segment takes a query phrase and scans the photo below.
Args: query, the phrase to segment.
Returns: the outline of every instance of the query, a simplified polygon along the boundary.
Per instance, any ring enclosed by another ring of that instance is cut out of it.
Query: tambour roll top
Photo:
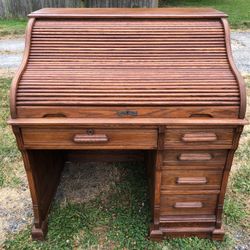
[[[30,21],[27,32],[27,41],[24,60],[18,74],[13,82],[12,96],[12,118],[23,117],[43,117],[52,116],[75,117],[118,117],[122,116],[153,117],[173,117],[244,118],[245,97],[242,79],[239,75],[233,63],[230,49],[228,27],[226,17],[223,13],[210,9],[171,9],[138,9],[138,11],[106,9],[44,9],[30,14]]]

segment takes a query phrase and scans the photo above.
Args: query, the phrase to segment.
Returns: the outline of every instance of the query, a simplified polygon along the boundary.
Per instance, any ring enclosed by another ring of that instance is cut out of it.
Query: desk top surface
[[[31,13],[28,17],[49,18],[66,18],[70,17],[73,18],[205,18],[228,17],[225,13],[219,11],[211,8],[131,8],[71,8],[45,8]]]

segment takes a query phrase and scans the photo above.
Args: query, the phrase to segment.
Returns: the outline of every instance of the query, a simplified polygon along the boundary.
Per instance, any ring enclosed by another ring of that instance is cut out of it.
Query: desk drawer
[[[203,169],[210,168],[223,169],[226,161],[227,155],[227,150],[166,150],[164,152],[163,165],[163,169],[167,168],[168,169],[174,169],[180,167],[185,167],[185,169],[199,169],[199,168]]]
[[[165,144],[165,148],[190,148],[195,149],[193,148],[199,149],[203,147],[204,149],[213,148],[231,148],[234,134],[232,129],[224,128],[213,128],[207,129],[203,128],[199,129],[183,128],[166,128]]]
[[[157,146],[157,131],[153,129],[87,129],[83,128],[69,129],[65,129],[57,128],[59,129],[39,128],[34,129],[32,128],[23,128],[22,132],[24,144],[25,148],[44,149],[112,149],[155,149]]]
[[[161,189],[166,190],[180,191],[181,190],[220,190],[220,188],[222,177],[222,171],[210,170],[187,170],[183,171],[179,170],[166,170],[162,172]]]
[[[215,212],[218,194],[213,194],[191,195],[167,195],[161,194],[160,214],[163,216],[166,215],[211,215],[215,213]]]

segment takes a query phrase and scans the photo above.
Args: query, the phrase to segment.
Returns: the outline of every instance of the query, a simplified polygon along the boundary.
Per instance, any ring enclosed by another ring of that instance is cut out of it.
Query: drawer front
[[[190,148],[194,149],[195,148],[199,149],[203,147],[204,149],[212,148],[210,149],[217,148],[231,148],[233,139],[233,129],[227,129],[219,128],[213,129],[197,129],[175,128],[167,128],[165,138],[165,148]]]
[[[162,216],[173,215],[210,215],[215,214],[215,212],[217,201],[217,194],[211,194],[205,195],[207,194],[199,195],[167,195],[161,194],[160,213]]]
[[[163,165],[163,169],[167,168],[172,169],[178,168],[179,167],[183,167],[191,169],[199,169],[214,168],[223,169],[226,161],[227,155],[227,150],[165,150],[164,152]]]
[[[137,106],[111,106],[107,107],[102,105],[100,106],[83,106],[85,107],[78,106],[74,107],[73,105],[69,107],[65,106],[46,107],[46,106],[41,107],[37,106],[17,106],[18,117],[27,118],[41,118],[49,116],[53,116],[57,115],[69,118],[109,118],[128,117],[153,118],[193,118],[197,117],[204,118],[238,118],[239,108],[235,106],[205,106],[195,107],[197,106],[189,107],[182,106],[168,107],[164,106],[150,107],[145,106],[141,107]]]
[[[157,131],[153,129],[83,129],[59,129],[49,129],[38,128],[34,129],[30,128],[22,128],[22,134],[25,148],[44,149],[113,149],[155,149],[157,146]]]
[[[204,190],[208,189],[213,190],[219,190],[220,188],[222,177],[222,171],[208,170],[187,170],[183,171],[179,170],[166,170],[162,172],[161,189],[168,190],[178,191],[183,190]]]

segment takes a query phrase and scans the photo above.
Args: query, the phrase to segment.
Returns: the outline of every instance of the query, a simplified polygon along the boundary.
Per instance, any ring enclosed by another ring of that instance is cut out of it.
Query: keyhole
[[[87,129],[87,134],[89,135],[93,135],[94,134],[94,130],[92,129]]]

